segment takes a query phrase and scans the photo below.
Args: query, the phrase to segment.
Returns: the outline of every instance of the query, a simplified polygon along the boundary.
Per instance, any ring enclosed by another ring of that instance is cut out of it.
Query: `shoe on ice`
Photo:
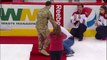
[[[49,56],[51,54],[47,53],[47,51],[43,49],[39,52],[46,56]]]
[[[69,57],[73,56],[73,54],[66,54],[67,57]]]

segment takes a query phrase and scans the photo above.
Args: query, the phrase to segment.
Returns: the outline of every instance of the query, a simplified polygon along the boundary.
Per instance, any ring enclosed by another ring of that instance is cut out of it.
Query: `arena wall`
[[[1,27],[0,25],[1,32],[0,30],[0,36],[37,36],[37,32],[35,27],[36,25],[36,23],[37,17],[36,17],[39,10],[40,9],[44,7],[44,3],[0,3],[3,6],[0,9],[1,14],[0,23]],[[72,26],[70,22],[70,17],[75,10],[76,12],[76,5],[79,3],[53,3],[52,8],[49,10],[52,12],[53,16],[57,23],[63,26],[67,29],[69,30],[73,27]],[[88,29],[87,30],[84,34],[84,36],[89,37],[94,37],[96,32],[95,30],[96,26],[95,27],[94,22],[97,18],[99,13],[99,9],[102,4],[105,4],[103,3],[87,3],[89,4],[84,3],[84,4],[87,9],[91,9],[91,11],[88,17],[87,22]],[[50,30],[52,30],[52,26],[49,22],[49,26]]]

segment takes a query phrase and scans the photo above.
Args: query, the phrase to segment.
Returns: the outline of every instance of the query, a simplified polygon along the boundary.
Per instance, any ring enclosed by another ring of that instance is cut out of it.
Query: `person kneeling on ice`
[[[55,30],[51,33],[50,34],[49,36],[50,40],[50,49],[49,47],[50,52],[51,60],[61,60],[61,59],[63,52],[64,49],[63,44],[63,39],[67,38],[66,37],[66,36],[62,31],[61,33],[61,29],[59,25],[57,25],[57,29]]]
[[[72,14],[71,19],[71,24],[73,25],[70,32],[73,36],[79,39],[79,41],[82,41],[83,39],[83,33],[86,31],[87,27],[87,17],[88,13],[84,11],[84,5],[82,4],[78,4],[77,7],[77,11]]]
[[[95,37],[97,38],[95,39],[107,40],[107,7],[104,5],[103,4],[100,8],[100,12],[99,19],[95,21],[96,26],[97,26],[96,30],[97,32]]]
[[[74,38],[65,28],[61,26],[61,32],[63,32],[67,37],[64,39],[63,44],[66,54],[67,57],[73,56],[74,52],[72,48],[70,47],[73,46],[74,42]]]

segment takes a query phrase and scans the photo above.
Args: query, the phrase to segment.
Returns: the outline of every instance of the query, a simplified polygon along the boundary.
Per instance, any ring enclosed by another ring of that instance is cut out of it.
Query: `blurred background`
[[[50,0],[48,1],[59,2],[107,2],[107,0]],[[48,0],[46,0],[1,0],[1,2],[44,2]]]

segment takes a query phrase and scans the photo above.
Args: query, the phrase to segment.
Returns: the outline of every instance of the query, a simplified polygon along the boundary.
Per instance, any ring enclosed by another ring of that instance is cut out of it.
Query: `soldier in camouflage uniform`
[[[52,24],[55,31],[56,25],[56,24],[54,20],[50,11],[49,10],[51,6],[51,2],[49,1],[47,1],[45,5],[46,7],[42,9],[40,9],[38,13],[37,18],[36,26],[38,34],[38,38],[39,44],[38,42],[39,47],[38,45],[39,51],[39,52],[47,56],[49,56],[49,55],[46,51],[47,46],[48,48],[49,43],[48,34],[49,36],[48,22],[49,20]]]

